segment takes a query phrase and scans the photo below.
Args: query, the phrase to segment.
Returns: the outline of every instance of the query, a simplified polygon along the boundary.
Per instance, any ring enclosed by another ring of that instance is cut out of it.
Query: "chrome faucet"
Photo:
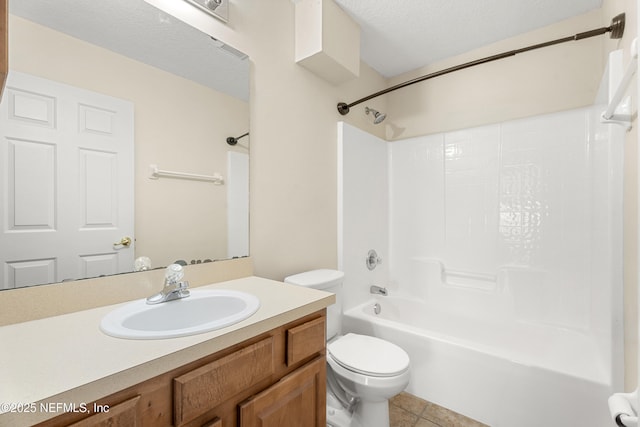
[[[370,288],[370,293],[375,294],[386,296],[388,295],[388,292],[386,288],[385,287],[381,287],[376,285],[372,285]]]
[[[146,300],[147,304],[157,304],[187,297],[191,294],[188,289],[189,284],[188,281],[184,281],[180,280],[184,277],[184,272],[182,266],[178,264],[171,264],[166,268],[165,273],[164,287],[162,291],[147,298]]]

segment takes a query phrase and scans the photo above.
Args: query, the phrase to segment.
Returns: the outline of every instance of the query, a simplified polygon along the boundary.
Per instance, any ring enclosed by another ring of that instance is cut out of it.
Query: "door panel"
[[[12,71],[7,82],[6,92],[0,105],[0,194],[2,198],[0,248],[0,289],[133,271],[134,246],[113,245],[124,236],[134,236],[133,185],[133,106],[130,102],[17,72]]]
[[[113,153],[105,153],[97,151],[80,149],[80,172],[79,176],[81,217],[80,228],[87,229],[93,227],[116,227],[118,222],[117,189],[117,155]]]
[[[7,188],[8,192],[7,204],[8,222],[8,230],[15,231],[55,230],[55,180],[56,166],[54,145],[31,140],[6,139],[8,163],[6,171],[9,179]]]

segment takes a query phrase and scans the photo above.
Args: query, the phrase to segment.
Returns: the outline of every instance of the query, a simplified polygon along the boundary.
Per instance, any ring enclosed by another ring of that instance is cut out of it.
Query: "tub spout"
[[[381,287],[376,285],[372,285],[370,288],[370,293],[375,294],[386,296],[388,295],[388,292],[386,288],[385,287]]]

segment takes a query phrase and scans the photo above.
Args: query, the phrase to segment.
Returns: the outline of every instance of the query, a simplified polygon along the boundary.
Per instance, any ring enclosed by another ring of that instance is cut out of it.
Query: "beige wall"
[[[217,172],[226,177],[227,150],[239,150],[226,144],[226,137],[240,135],[249,129],[249,108],[247,103],[187,80],[14,16],[10,16],[10,68],[16,70],[131,101],[134,105],[135,123],[135,222],[136,256],[149,256],[154,267],[167,265],[179,258],[187,260],[226,258],[227,251],[226,204],[226,186],[216,186],[207,182],[170,179],[149,180],[149,164],[157,164],[159,168],[207,175]]]
[[[619,41],[599,37],[547,48],[438,78],[377,99],[366,105],[388,112],[384,127],[374,127],[367,122],[360,104],[345,118],[349,123],[389,139],[403,138],[590,105],[596,95],[608,51],[623,48],[628,58],[630,43],[637,33],[635,0],[605,0],[602,9],[458,56],[387,81],[363,64],[359,80],[337,87],[331,86],[294,63],[293,4],[288,0],[262,2],[257,0],[231,3],[230,24],[226,26],[194,11],[186,3],[166,0],[147,0],[248,53],[253,61],[251,128],[252,135],[251,202],[251,250],[257,275],[280,280],[288,274],[311,268],[336,266],[336,122],[344,118],[335,113],[336,101],[349,102],[401,81],[462,62],[607,25],[616,13],[627,12],[627,26],[624,38]],[[636,307],[637,259],[637,196],[636,133],[634,129],[627,137],[625,173],[625,292],[626,388],[631,390],[636,384],[637,311]]]
[[[230,3],[230,23],[226,25],[198,12],[187,3],[167,0],[148,0],[206,32],[249,54],[252,62],[251,119],[250,249],[256,274],[263,277],[281,279],[287,275],[312,268],[337,266],[337,221],[336,217],[337,157],[337,121],[342,118],[335,107],[339,101],[355,99],[385,87],[386,81],[367,66],[361,67],[359,80],[337,87],[331,85],[294,62],[294,4],[289,0],[266,1],[252,0]],[[360,126],[364,120],[363,110],[357,107],[346,119]],[[384,100],[378,100],[375,105],[384,106]],[[371,126],[370,130],[381,132]]]
[[[251,196],[250,251],[259,255],[258,265],[250,264],[257,276],[280,279],[289,274],[311,268],[337,266],[336,174],[337,168],[337,121],[343,119],[335,108],[339,101],[355,99],[385,87],[387,81],[363,63],[358,80],[340,87],[330,85],[294,62],[294,5],[288,0],[269,1],[251,0],[230,3],[230,24],[224,24],[198,11],[186,2],[170,0],[147,0],[209,34],[250,55],[252,64],[251,77],[250,129],[251,135]],[[0,306],[15,306],[15,299],[28,294],[28,303],[22,304],[21,320],[42,317],[40,306],[48,304],[51,286],[39,288],[0,292]],[[162,287],[162,282],[152,283],[154,272],[109,278],[109,283],[143,290]],[[54,49],[12,51],[12,66],[24,62],[34,66],[45,62]],[[103,288],[95,286],[95,293],[90,293],[86,301],[75,301],[67,307],[59,307],[62,311],[113,303],[101,295]],[[346,119],[351,123],[381,137],[384,128],[374,126],[365,120],[364,106],[358,106]],[[219,281],[221,276],[214,264],[199,266],[198,277],[204,280]],[[53,285],[63,295],[72,294],[76,284]],[[84,65],[97,73],[105,67],[96,60]],[[385,101],[380,99],[369,105],[384,110]],[[65,82],[65,71],[52,78]],[[78,282],[93,288],[92,281]],[[100,92],[100,88],[89,85],[88,89]],[[236,261],[246,273],[245,264],[241,261]],[[109,71],[117,69],[116,64],[111,64]],[[59,304],[65,304],[66,299],[62,297]],[[190,266],[185,274],[190,278]],[[14,316],[6,322],[16,321]],[[114,96],[128,97],[121,93]]]
[[[396,91],[387,96],[390,114],[388,128],[394,125],[399,131],[386,134],[390,140],[441,132],[578,107],[592,104],[598,89],[603,69],[603,36],[585,40],[544,48],[449,74]],[[601,27],[601,11],[597,10],[585,15],[515,37],[438,62],[392,79],[390,83],[395,84],[456,65],[519,48],[571,35],[589,29]]]

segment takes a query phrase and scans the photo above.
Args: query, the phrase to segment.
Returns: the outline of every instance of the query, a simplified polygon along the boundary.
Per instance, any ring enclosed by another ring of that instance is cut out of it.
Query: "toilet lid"
[[[396,345],[381,339],[374,337],[350,333],[328,344],[327,348],[330,355],[336,362],[347,369],[370,376],[392,376],[397,375],[407,370],[409,366],[409,356],[404,350]]]

